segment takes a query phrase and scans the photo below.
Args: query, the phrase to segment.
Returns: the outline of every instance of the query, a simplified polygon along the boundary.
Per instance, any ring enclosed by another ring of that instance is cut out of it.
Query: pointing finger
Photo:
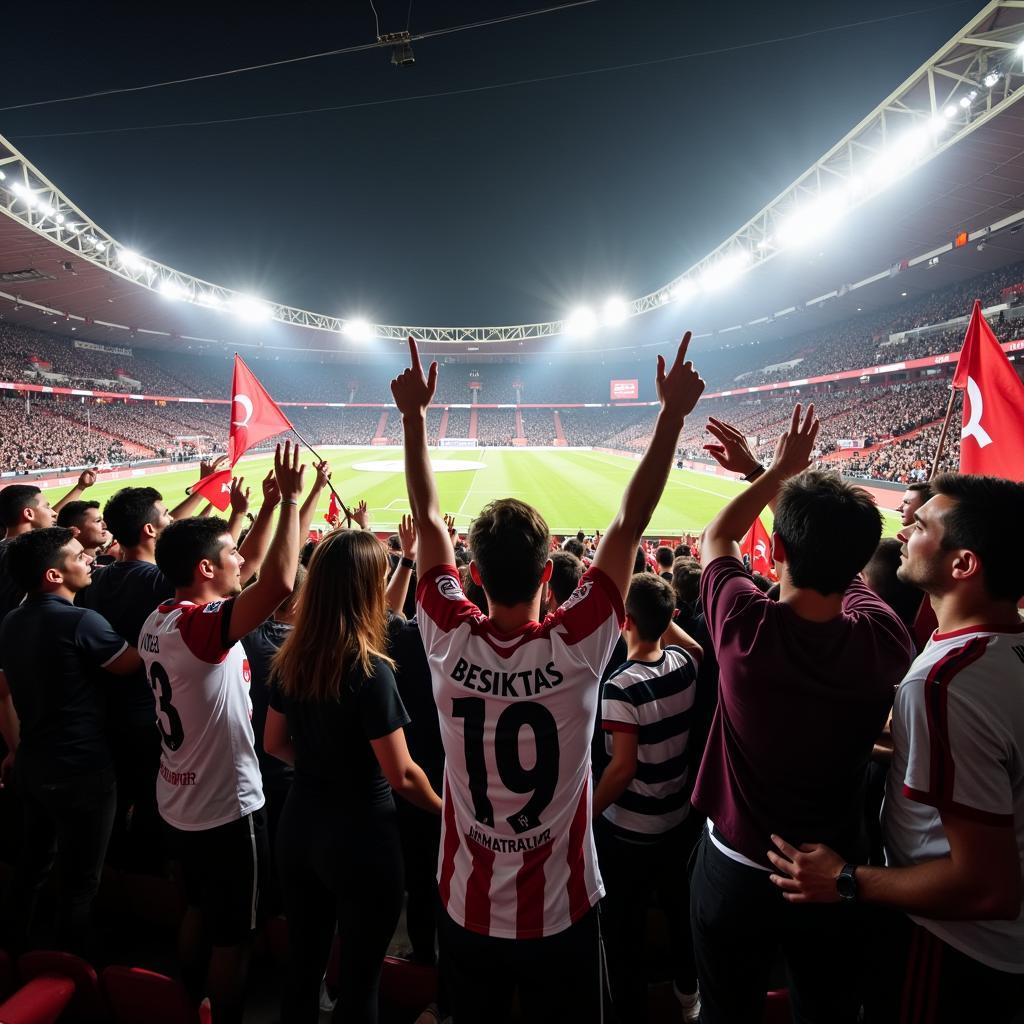
[[[684,362],[685,362],[687,350],[692,336],[692,332],[686,331],[681,340],[677,352],[673,367],[674,368]]]
[[[412,335],[408,335],[408,341],[410,352],[411,365],[414,370],[422,372],[422,369],[419,356],[417,344]]]

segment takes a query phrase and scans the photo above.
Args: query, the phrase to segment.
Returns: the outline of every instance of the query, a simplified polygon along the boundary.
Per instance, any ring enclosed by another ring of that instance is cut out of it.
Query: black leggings
[[[361,817],[342,816],[336,801],[293,785],[283,811],[277,838],[278,863],[289,930],[289,947],[286,989],[282,1005],[281,1024],[316,1024],[319,1018],[319,990],[337,923],[341,952],[339,996],[332,1020],[355,1024],[375,1024],[378,1018],[378,989],[383,960],[399,919],[403,896],[403,866],[395,809],[391,803]]]

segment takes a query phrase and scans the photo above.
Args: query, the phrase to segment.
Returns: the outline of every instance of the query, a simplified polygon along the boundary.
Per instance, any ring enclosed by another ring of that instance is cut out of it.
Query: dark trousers
[[[116,805],[115,777],[112,768],[58,781],[41,782],[19,766],[18,782],[24,808],[24,837],[7,915],[13,949],[21,950],[35,943],[34,928],[38,898],[54,866],[58,865],[58,888],[56,934],[42,940],[82,956],[92,956],[91,909],[98,890]]]
[[[686,822],[650,842],[631,841],[616,833],[602,817],[596,824],[600,868],[607,894],[602,904],[602,927],[608,958],[608,967],[616,1019],[624,1024],[639,1024],[647,1020],[647,990],[649,957],[645,941],[648,908],[653,904],[663,912],[669,934],[673,979],[680,992],[693,993],[697,987],[689,914],[689,883],[686,868],[696,838],[692,824]]]
[[[978,1021],[987,1024],[1009,1024],[1024,1008],[1024,974],[1011,974],[993,969],[953,948],[899,912],[872,908],[869,920],[871,940],[864,1022],[868,1024],[960,1024],[967,1021]]]
[[[152,874],[161,873],[164,856],[163,829],[156,802],[156,782],[160,764],[161,744],[160,734],[155,722],[128,725],[107,733],[117,784],[117,807],[111,837],[109,858],[112,865],[127,870]]]
[[[864,948],[862,907],[837,903],[811,906],[787,903],[766,872],[736,862],[717,849],[705,832],[697,847],[691,879],[691,924],[702,1005],[701,1024],[760,1024],[771,969],[779,952],[784,956],[796,1024],[852,1024],[857,1020],[864,977]]]
[[[278,862],[289,929],[287,980],[281,1015],[282,1024],[316,1024],[319,1018],[319,991],[337,924],[341,956],[338,997],[333,1020],[350,1024],[375,1024],[378,1018],[378,990],[383,961],[401,912],[403,892],[403,868],[395,808],[385,807],[358,819],[341,815],[334,799],[304,791],[294,784],[285,805],[278,832]]]
[[[604,986],[599,912],[595,907],[568,929],[548,937],[524,940],[503,939],[480,935],[459,926],[442,910],[439,915],[442,962],[453,1019],[460,1024],[500,1024],[508,1020],[515,992],[518,991],[522,1019],[539,1024],[598,1024],[603,1020]]]
[[[415,962],[430,965],[436,964],[437,914],[438,903],[437,890],[437,865],[441,831],[441,818],[400,800],[396,804],[401,835],[406,894],[406,924]]]

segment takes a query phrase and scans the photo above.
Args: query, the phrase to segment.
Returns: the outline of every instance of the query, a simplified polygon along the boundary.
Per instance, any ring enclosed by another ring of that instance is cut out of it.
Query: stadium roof
[[[546,352],[553,343],[604,352],[661,343],[688,325],[711,347],[796,333],[900,301],[1024,258],[1024,111],[1016,103],[1024,93],[1024,9],[1014,0],[993,0],[941,49],[785,191],[684,274],[608,313],[608,322],[589,337],[587,314],[552,323],[450,328],[415,325],[366,325],[276,304],[278,296],[248,297],[127,252],[0,136],[0,314],[6,319],[103,343],[177,350],[206,344],[330,353],[394,351],[409,331],[427,340],[426,348],[501,353]],[[590,318],[600,324],[603,310],[598,305]]]

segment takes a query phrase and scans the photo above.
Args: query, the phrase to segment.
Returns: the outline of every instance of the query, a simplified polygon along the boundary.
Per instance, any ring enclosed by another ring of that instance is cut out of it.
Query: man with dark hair
[[[920,588],[900,578],[898,574],[902,560],[902,542],[896,538],[883,538],[861,573],[865,583],[871,589],[896,612],[908,630],[912,629],[922,602],[923,592]]]
[[[246,541],[259,546],[254,558],[263,564],[257,581],[242,591],[244,557],[238,549],[225,521],[216,517],[183,519],[166,526],[156,544],[156,565],[175,588],[174,598],[161,604],[142,625],[138,644],[157,703],[157,721],[163,744],[157,787],[157,804],[183,868],[188,907],[178,935],[186,981],[197,1000],[203,993],[203,974],[215,1021],[241,1022],[249,938],[256,925],[258,893],[266,871],[267,853],[263,793],[251,722],[250,669],[240,640],[263,622],[293,590],[299,551],[299,499],[304,478],[298,451],[288,442],[275,453],[276,488],[265,492],[264,506]],[[270,515],[280,501],[276,532],[268,550]],[[212,947],[207,965],[203,943]]]
[[[655,552],[655,560],[657,564],[659,575],[671,583],[674,558],[673,550],[669,547],[665,545],[659,545]]]
[[[904,552],[899,577],[929,594],[939,626],[897,690],[892,719],[893,755],[882,818],[887,867],[868,866],[824,845],[802,845],[814,837],[773,837],[780,854],[769,855],[778,872],[772,879],[790,902],[859,902],[881,906],[872,922],[872,950],[878,954],[870,969],[865,1021],[921,1020],[914,1008],[928,1007],[936,1024],[973,1020],[1009,1024],[1024,1005],[1024,910],[1021,873],[1024,849],[1024,628],[1017,606],[1024,593],[1024,556],[1019,545],[1006,543],[1006,524],[1024,522],[1024,484],[989,477],[944,474],[932,479],[933,497],[915,511],[913,524],[899,533]]]
[[[57,526],[71,529],[95,564],[101,550],[110,543],[111,536],[106,526],[98,501],[75,500],[65,503],[57,515]]]
[[[16,769],[25,809],[24,841],[7,915],[13,946],[22,950],[31,940],[37,900],[56,858],[60,862],[61,887],[56,938],[59,947],[84,955],[90,954],[90,911],[98,886],[114,812],[115,782],[103,730],[102,713],[94,672],[99,668],[120,676],[135,671],[140,658],[99,614],[73,605],[74,594],[89,586],[91,559],[70,529],[53,527],[23,533],[9,544],[8,568],[16,584],[27,594],[26,601],[6,615],[0,628],[0,700],[11,700],[17,716]]]
[[[827,837],[850,861],[866,858],[862,794],[866,767],[892,704],[894,689],[914,655],[910,637],[896,614],[856,577],[879,542],[883,521],[869,495],[832,474],[807,470],[818,429],[812,405],[803,418],[798,404],[789,427],[780,437],[770,469],[764,470],[752,455],[741,430],[712,418],[707,428],[717,441],[707,448],[722,466],[753,481],[708,524],[701,540],[701,598],[719,664],[719,699],[692,801],[709,819],[695,858],[691,916],[704,1020],[707,1024],[760,1019],[770,969],[779,951],[785,958],[797,1017],[843,1024],[857,1019],[865,942],[856,915],[847,908],[809,910],[781,901],[770,879],[770,835],[789,835],[796,844]],[[739,542],[767,504],[774,508],[772,553],[781,583],[777,602],[760,592],[739,561]]]
[[[702,648],[673,621],[676,603],[673,588],[657,574],[634,574],[626,597],[623,633],[627,646],[627,661],[603,684],[602,721],[609,760],[594,794],[593,808],[601,869],[608,892],[603,904],[612,994],[618,1020],[625,1024],[647,1021],[646,912],[653,895],[665,916],[671,942],[674,990],[686,1021],[697,1021],[700,1010],[689,921],[689,887],[684,870],[699,831],[692,826],[689,797],[692,787],[686,746]]]
[[[464,1024],[503,1019],[518,988],[524,1016],[540,1021],[601,1019],[600,935],[595,907],[603,892],[594,852],[590,806],[590,743],[598,700],[598,681],[624,620],[622,603],[637,545],[664,489],[681,427],[705,386],[684,355],[691,336],[686,333],[670,372],[658,358],[657,389],[661,406],[651,441],[625,492],[621,508],[601,542],[594,563],[569,599],[539,623],[543,584],[551,577],[549,529],[537,511],[513,498],[491,502],[471,526],[471,572],[488,597],[489,617],[464,597],[454,563],[454,549],[441,515],[426,443],[426,412],[437,386],[436,362],[424,377],[415,340],[409,339],[412,366],[391,383],[392,392],[403,419],[406,482],[418,536],[418,619],[432,674],[446,756],[441,854],[439,861],[440,930],[455,1019]]]
[[[674,555],[676,558],[685,557],[692,557],[692,549],[690,544],[678,544],[674,550]]]
[[[918,509],[931,498],[933,494],[931,484],[927,482],[918,482],[907,485],[897,510],[901,514],[902,526],[910,526],[914,521],[914,516]]]
[[[586,549],[584,543],[576,538],[569,538],[564,543],[562,547],[563,551],[570,554],[578,559],[582,560],[586,553]]]
[[[553,612],[575,592],[584,573],[584,566],[580,558],[568,551],[564,550],[552,553],[551,558],[552,570],[547,586],[547,610]]]

